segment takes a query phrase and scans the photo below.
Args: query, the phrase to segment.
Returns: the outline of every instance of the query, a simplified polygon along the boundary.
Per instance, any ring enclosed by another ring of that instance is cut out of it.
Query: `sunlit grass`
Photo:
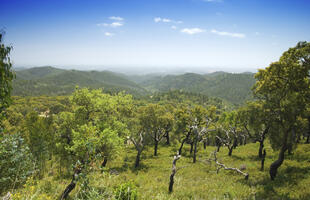
[[[175,176],[174,190],[172,194],[168,194],[169,175],[170,177],[173,156],[176,151],[177,147],[174,146],[168,147],[164,145],[160,146],[158,158],[153,156],[153,148],[149,147],[143,152],[140,169],[133,169],[136,152],[132,146],[124,150],[119,157],[109,162],[103,172],[95,166],[89,175],[90,185],[108,193],[112,193],[114,188],[121,183],[132,180],[137,187],[140,199],[310,199],[310,191],[308,187],[310,183],[310,145],[303,144],[299,145],[292,155],[287,155],[285,161],[279,170],[278,175],[275,181],[271,181],[269,177],[268,168],[272,162],[277,158],[277,153],[272,150],[269,144],[265,144],[267,152],[264,172],[260,171],[260,161],[257,157],[258,151],[258,144],[251,144],[244,146],[240,146],[234,149],[232,156],[229,158],[227,149],[223,147],[218,154],[218,160],[226,165],[230,167],[235,167],[246,166],[245,172],[250,174],[249,180],[245,180],[244,176],[232,171],[226,171],[221,169],[217,175],[214,161],[211,164],[206,161],[215,147],[207,147],[206,151],[200,145],[198,155],[198,163],[192,164],[192,158],[189,154],[189,147],[185,145],[184,153],[181,158],[177,163],[178,170]],[[57,172],[56,167],[34,186],[38,194],[47,194],[51,199],[57,199],[70,181],[70,177],[63,179],[56,176]],[[72,200],[80,188],[79,184],[70,195]],[[29,187],[17,191],[21,196],[28,192]],[[35,199],[40,199],[38,195]],[[35,190],[32,186],[31,190]]]

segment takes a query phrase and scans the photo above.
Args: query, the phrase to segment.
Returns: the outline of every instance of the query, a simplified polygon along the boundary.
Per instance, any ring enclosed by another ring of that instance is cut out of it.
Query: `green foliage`
[[[138,195],[136,186],[131,182],[126,182],[128,183],[123,183],[116,187],[114,191],[115,197],[116,200],[136,200],[138,199]]]
[[[32,155],[28,147],[25,143],[23,139],[20,134],[14,133],[16,134],[6,134],[0,137],[0,194],[10,189],[14,189],[24,183],[28,177],[34,173],[34,164]]]
[[[38,164],[39,169],[43,169],[44,167],[45,160],[49,158],[50,157],[55,146],[53,133],[54,133],[53,129],[52,120],[50,117],[41,117],[35,112],[31,112],[26,115],[26,116],[24,124],[24,129],[23,134],[26,141],[32,153]]]
[[[3,110],[8,107],[11,102],[11,95],[12,85],[11,83],[14,77],[14,74],[11,69],[12,65],[9,55],[13,47],[9,46],[5,46],[2,42],[4,32],[0,32],[0,118],[1,120]]]
[[[270,124],[270,138],[274,148],[278,148],[292,142],[293,133],[297,131],[299,127],[296,126],[297,120],[298,117],[303,115],[306,110],[306,106],[310,100],[310,83],[309,74],[310,66],[309,62],[310,48],[310,43],[300,42],[297,46],[288,50],[289,51],[284,52],[279,61],[273,63],[265,69],[260,70],[255,76],[257,81],[253,89],[255,96],[263,102],[264,109],[271,110],[269,111],[273,114],[269,116]]]

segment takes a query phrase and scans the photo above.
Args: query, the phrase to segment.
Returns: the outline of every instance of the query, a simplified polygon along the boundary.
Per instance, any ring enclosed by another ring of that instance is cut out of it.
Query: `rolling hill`
[[[51,67],[38,67],[17,71],[16,72],[16,78],[13,82],[13,95],[22,96],[54,95],[66,95],[71,94],[74,90],[76,86],[82,87],[86,87],[94,89],[97,88],[103,88],[107,92],[114,92],[125,91],[132,94],[137,96],[141,96],[145,95],[147,91],[143,88],[134,82],[127,79],[112,72],[106,71],[89,71],[67,70],[59,69]]]
[[[181,90],[189,92],[197,93],[201,93],[213,97],[218,97],[226,100],[230,102],[235,104],[239,104],[247,100],[252,98],[252,94],[251,89],[255,81],[253,73],[245,73],[237,74],[222,72],[217,72],[213,73],[204,75],[192,73],[188,73],[181,75],[154,76],[149,76],[149,79],[142,79],[135,81],[148,90],[155,92],[164,92],[172,90]]]
[[[180,75],[160,75],[156,74],[138,75],[128,75],[116,73],[108,71],[89,71],[69,70],[59,69],[47,66],[20,70],[16,71],[16,78],[13,82],[13,95],[22,96],[55,95],[67,95],[72,93],[76,86],[83,87],[87,87],[92,89],[99,88],[104,88],[104,92],[115,93],[113,92],[125,91],[132,94],[137,97],[141,97],[153,93],[173,91],[177,90],[187,92],[206,95],[210,97],[217,97],[237,105],[242,103],[252,98],[251,88],[255,82],[254,73],[244,73],[238,74],[222,72],[217,72],[206,74],[187,73]]]

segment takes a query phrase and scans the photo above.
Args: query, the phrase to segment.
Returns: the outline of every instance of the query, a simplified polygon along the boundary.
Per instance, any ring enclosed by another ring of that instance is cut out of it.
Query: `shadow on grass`
[[[271,181],[270,177],[266,176],[262,179],[251,180],[249,181],[243,180],[239,180],[241,183],[249,185],[251,187],[257,187],[261,186],[263,189],[255,194],[255,199],[295,199],[291,197],[290,196],[290,186],[294,185],[298,185],[301,180],[307,178],[307,177],[310,172],[310,167],[302,167],[290,166],[284,169],[280,170],[279,170],[278,174],[275,180]],[[305,195],[298,198],[294,198],[297,199],[310,199],[310,193],[302,194]],[[287,192],[279,194],[276,189],[279,188],[283,188],[287,188]],[[305,191],[300,191],[303,192]]]
[[[108,170],[110,174],[114,174],[117,175],[125,172],[130,170],[132,172],[136,174],[138,174],[139,171],[143,172],[147,172],[151,167],[147,165],[142,163],[143,162],[140,162],[139,167],[135,168],[134,165],[134,163],[126,163],[128,162],[124,163],[122,166],[112,167],[108,169],[110,170]]]
[[[142,163],[141,164],[140,162],[139,167],[135,168],[132,166],[130,169],[131,171],[137,175],[139,171],[140,172],[147,172],[151,167]]]

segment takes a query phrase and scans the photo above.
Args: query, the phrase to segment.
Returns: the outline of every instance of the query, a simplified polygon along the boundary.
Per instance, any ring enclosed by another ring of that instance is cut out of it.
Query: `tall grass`
[[[142,153],[141,165],[138,169],[134,169],[134,164],[136,153],[133,146],[126,148],[117,158],[110,162],[103,171],[96,167],[101,164],[94,164],[94,168],[88,176],[89,184],[93,191],[92,195],[97,195],[98,198],[93,197],[88,199],[109,199],[113,198],[113,190],[122,183],[130,181],[136,185],[139,199],[253,199],[310,199],[310,190],[308,189],[310,185],[310,145],[303,144],[299,145],[292,155],[286,155],[286,158],[279,170],[278,175],[275,181],[271,181],[269,177],[268,169],[270,165],[277,157],[277,152],[273,151],[268,143],[266,145],[267,154],[265,162],[265,170],[260,172],[260,161],[258,158],[258,144],[251,143],[244,146],[238,146],[233,152],[231,157],[227,156],[228,152],[227,148],[222,148],[217,157],[219,161],[230,167],[245,167],[244,171],[250,174],[248,181],[242,176],[234,171],[220,170],[217,175],[215,163],[206,161],[215,148],[210,146],[205,150],[199,145],[198,158],[198,162],[193,165],[191,155],[189,155],[189,147],[185,146],[184,153],[181,158],[177,163],[177,171],[175,178],[174,191],[170,194],[168,190],[169,178],[171,171],[173,156],[177,150],[177,146],[167,146],[163,145],[159,147],[159,154],[157,157],[153,156],[153,148],[149,147]],[[57,175],[57,166],[55,166],[45,176],[42,180],[28,182],[23,189],[18,190],[14,193],[15,199],[28,199],[25,197],[31,193],[35,195],[32,199],[57,199],[66,186],[70,181],[70,176],[66,178]],[[76,199],[82,187],[79,184],[70,195],[72,199]]]

